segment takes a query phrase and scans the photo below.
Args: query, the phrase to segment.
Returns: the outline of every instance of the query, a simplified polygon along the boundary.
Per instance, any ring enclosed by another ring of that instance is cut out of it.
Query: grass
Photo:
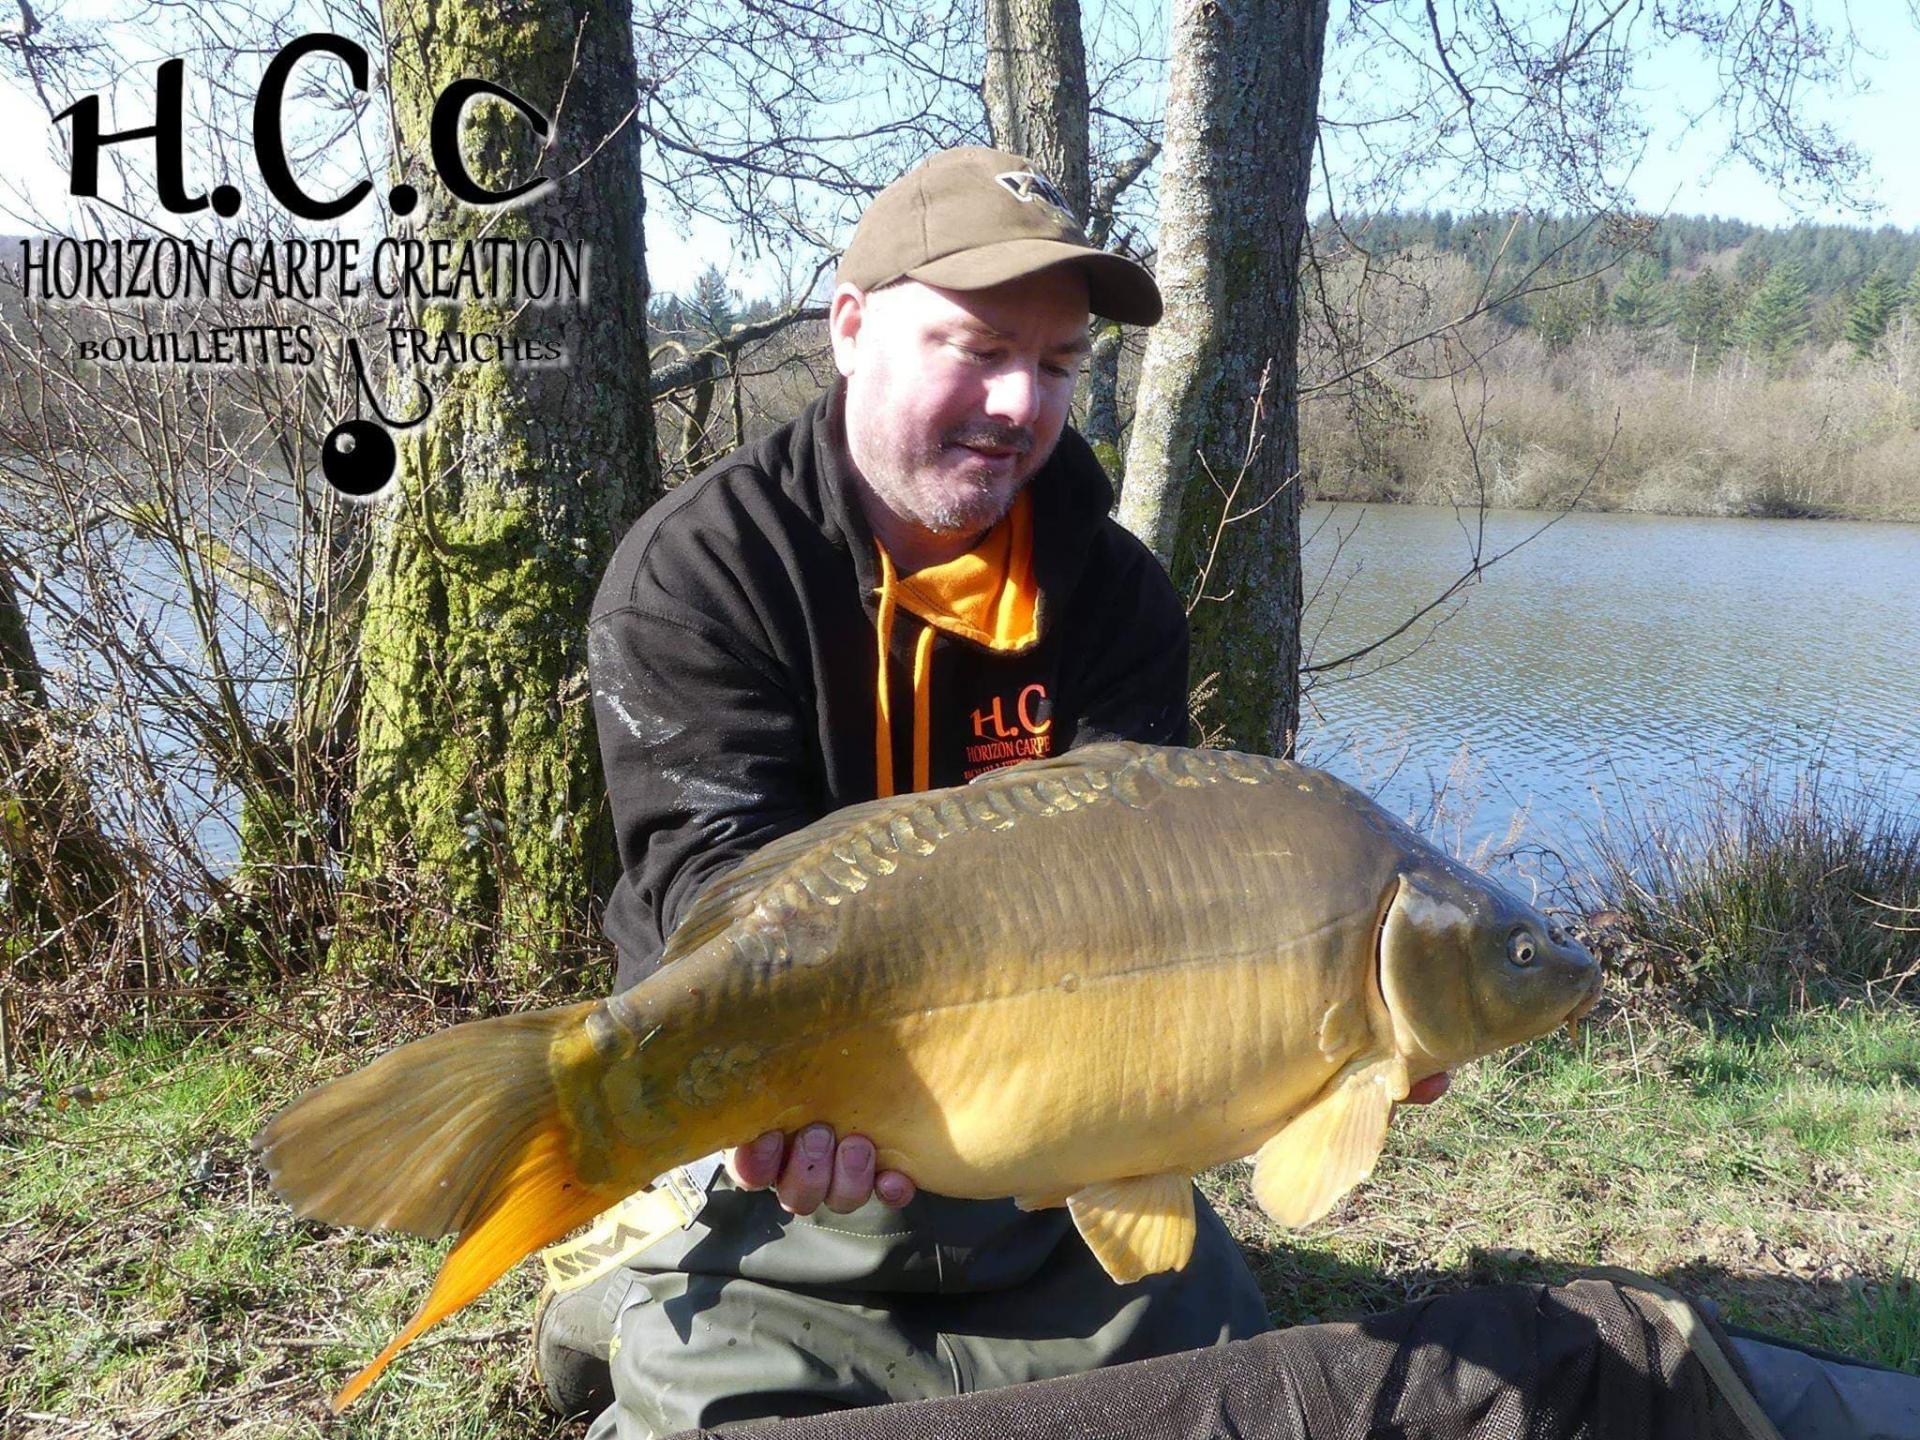
[[[293,1052],[277,1033],[194,1040],[149,1036],[62,1058],[36,1077],[50,1098],[30,1109],[17,1091],[0,1113],[0,1415],[0,1435],[107,1434],[151,1440],[186,1434],[316,1435],[557,1436],[580,1432],[540,1411],[527,1368],[526,1324],[536,1286],[530,1271],[521,1271],[413,1350],[420,1352],[346,1416],[329,1424],[325,1398],[398,1329],[423,1294],[443,1246],[411,1239],[337,1231],[296,1219],[269,1190],[245,1143],[259,1123],[304,1084],[344,1070],[346,1057]],[[97,1102],[58,1102],[83,1083],[99,1094]]]
[[[1225,1167],[1202,1182],[1251,1256],[1278,1324],[1350,1317],[1490,1280],[1560,1280],[1593,1263],[1625,1264],[1719,1301],[1730,1320],[1920,1372],[1920,1294],[1911,1242],[1920,1210],[1912,1159],[1920,1139],[1920,1016],[1905,1008],[1855,1006],[1731,1024],[1646,1017],[1614,1006],[1576,1042],[1560,1036],[1465,1069],[1441,1104],[1400,1113],[1376,1176],[1309,1232],[1283,1236],[1251,1204],[1245,1165]],[[438,1261],[438,1245],[334,1230],[295,1220],[267,1190],[244,1141],[262,1119],[307,1081],[340,1072],[351,1057],[295,1051],[280,1032],[180,1042],[153,1036],[66,1058],[38,1077],[54,1096],[85,1083],[102,1098],[25,1110],[17,1093],[0,1117],[8,1175],[0,1191],[0,1407],[25,1434],[111,1433],[147,1440],[213,1431],[266,1435],[537,1437],[580,1433],[540,1411],[525,1357],[534,1278],[528,1267],[410,1351],[361,1405],[329,1427],[324,1398],[406,1319]]]
[[[1612,812],[1588,827],[1588,847],[1597,858],[1596,874],[1577,901],[1584,912],[1605,911],[1616,922],[1599,938],[1616,970],[1651,988],[1748,1010],[1796,1008],[1835,994],[1862,993],[1873,1000],[1920,992],[1920,809],[1870,785],[1845,791],[1804,774],[1789,780],[1760,765],[1730,781],[1708,784],[1680,802]]]
[[[1258,1271],[1278,1323],[1340,1318],[1487,1281],[1564,1279],[1589,1264],[1625,1265],[1720,1302],[1728,1320],[1920,1373],[1920,1302],[1908,1247],[1920,1218],[1920,1182],[1911,1165],[1920,1137],[1920,1017],[1901,1009],[1813,1011],[1730,1030],[1669,1017],[1655,1025],[1617,1008],[1575,1042],[1558,1036],[1462,1071],[1447,1099],[1423,1111],[1401,1112],[1376,1175],[1305,1236],[1283,1236],[1251,1205],[1245,1166],[1228,1167],[1203,1185],[1260,1261]]]
[[[1612,817],[1598,840],[1602,877],[1581,908],[1611,907],[1590,937],[1610,962],[1608,999],[1576,1039],[1558,1035],[1465,1068],[1442,1103],[1400,1112],[1375,1176],[1305,1233],[1279,1233],[1251,1202],[1246,1164],[1224,1167],[1201,1182],[1250,1256],[1278,1325],[1352,1317],[1478,1283],[1563,1280],[1592,1264],[1626,1265],[1718,1302],[1728,1321],[1920,1372],[1920,980],[1920,842],[1912,815],[1871,796],[1840,797],[1748,779],[1680,812]],[[364,1010],[337,1005],[328,1030],[279,1013],[192,1036],[156,1032],[60,1052],[0,1103],[0,1436],[108,1434],[142,1440],[215,1431],[264,1435],[556,1437],[581,1433],[540,1410],[525,1354],[535,1276],[528,1266],[409,1351],[346,1418],[329,1423],[324,1399],[401,1326],[423,1294],[444,1246],[301,1223],[267,1189],[245,1141],[281,1103],[436,1021],[430,1005],[389,1002],[378,1034]]]

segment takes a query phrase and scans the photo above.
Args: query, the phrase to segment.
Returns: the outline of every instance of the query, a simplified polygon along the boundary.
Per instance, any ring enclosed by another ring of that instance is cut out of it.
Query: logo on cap
[[[996,175],[994,179],[1024,204],[1039,200],[1065,213],[1070,213],[1065,197],[1049,178],[1033,170],[1004,172]]]

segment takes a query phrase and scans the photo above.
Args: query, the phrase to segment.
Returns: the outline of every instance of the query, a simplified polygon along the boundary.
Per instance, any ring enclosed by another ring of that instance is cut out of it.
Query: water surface
[[[1766,762],[1781,780],[1814,767],[1827,787],[1879,784],[1907,804],[1920,804],[1920,525],[1574,514],[1559,520],[1469,586],[1441,623],[1419,625],[1383,654],[1322,677],[1311,687],[1300,747],[1306,758],[1368,785],[1397,813],[1423,818],[1438,802],[1454,837],[1493,848],[1523,811],[1530,842],[1571,849],[1600,807],[1680,794],[1703,777],[1729,777]],[[1471,566],[1476,515],[1442,508],[1311,506],[1303,519],[1310,598],[1306,627],[1315,660],[1329,661],[1379,637],[1442,592]],[[1554,518],[1537,512],[1488,511],[1480,554],[1488,559]]]

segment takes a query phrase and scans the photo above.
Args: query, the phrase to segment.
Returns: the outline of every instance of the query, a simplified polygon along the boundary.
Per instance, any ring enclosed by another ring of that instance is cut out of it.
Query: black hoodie
[[[1024,596],[1019,637],[993,646],[929,627],[912,608],[911,583],[893,576],[860,510],[843,433],[844,387],[837,384],[790,425],[726,458],[652,507],[621,542],[598,593],[589,639],[596,717],[623,872],[605,914],[624,989],[656,969],[665,940],[706,883],[761,846],[840,807],[912,788],[917,766],[930,788],[959,783],[980,770],[1109,738],[1180,744],[1186,736],[1187,626],[1184,610],[1158,562],[1109,516],[1113,493],[1086,442],[1069,430],[1028,486],[1023,518],[1031,541]],[[1030,1278],[1072,1231],[1066,1210],[1021,1213],[1010,1201],[963,1201],[922,1193],[898,1217],[875,1203],[850,1216],[789,1217],[767,1193],[736,1192],[721,1176],[697,1225],[645,1253],[646,1267],[703,1270],[790,1284],[904,1291],[1004,1289]],[[886,706],[879,694],[881,634],[887,639]]]
[[[791,424],[721,461],[653,506],[623,539],[600,586],[590,627],[591,674],[598,731],[623,873],[606,910],[605,929],[618,948],[621,989],[654,970],[666,938],[707,882],[761,846],[840,807],[877,797],[889,771],[901,781],[885,793],[914,789],[916,701],[927,787],[950,786],[1014,761],[1113,738],[1179,744],[1187,739],[1187,622],[1175,591],[1151,553],[1109,516],[1113,492],[1086,442],[1070,429],[1029,484],[1036,633],[999,649],[938,628],[925,646],[926,622],[902,603],[881,614],[882,560],[853,488],[842,418],[844,387],[838,383]],[[890,766],[876,763],[880,620],[888,622]]]

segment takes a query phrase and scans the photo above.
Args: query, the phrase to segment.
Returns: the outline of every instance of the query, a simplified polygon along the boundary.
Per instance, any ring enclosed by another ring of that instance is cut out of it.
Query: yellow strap
[[[667,1236],[689,1224],[704,1204],[705,1195],[683,1168],[677,1168],[658,1178],[653,1188],[635,1193],[601,1215],[589,1228],[576,1237],[539,1252],[549,1283],[560,1293],[577,1289],[603,1276]]]
[[[1650,1277],[1622,1267],[1598,1266],[1582,1270],[1575,1278],[1602,1280],[1624,1290],[1636,1290],[1656,1302],[1694,1353],[1721,1394],[1745,1426],[1752,1440],[1782,1440],[1781,1432],[1743,1381],[1692,1303],[1676,1291]]]

